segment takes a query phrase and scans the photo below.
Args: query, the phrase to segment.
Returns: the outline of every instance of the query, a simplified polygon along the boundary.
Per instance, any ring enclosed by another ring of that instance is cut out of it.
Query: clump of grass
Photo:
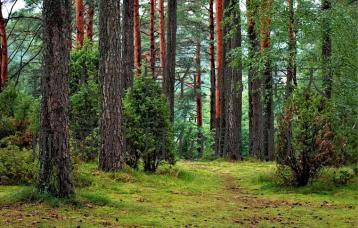
[[[135,177],[129,173],[123,172],[123,171],[121,172],[114,172],[110,174],[110,178],[117,181],[125,183],[133,183],[137,181]]]
[[[38,192],[35,188],[31,187],[25,187],[13,193],[8,195],[2,199],[0,199],[0,205],[6,205],[23,202],[26,203],[46,203],[50,206],[54,208],[57,208],[64,204],[78,205],[78,201],[75,197],[65,198],[58,198],[48,193],[42,193]]]
[[[116,207],[120,207],[121,205],[120,203],[112,200],[107,196],[101,192],[81,192],[78,194],[79,200],[80,198],[83,203],[91,203],[98,206],[107,206]]]
[[[192,173],[181,169],[179,167],[170,165],[164,165],[160,167],[159,167],[155,174],[166,176],[173,177],[186,181],[190,182],[191,181],[195,178],[194,177]]]

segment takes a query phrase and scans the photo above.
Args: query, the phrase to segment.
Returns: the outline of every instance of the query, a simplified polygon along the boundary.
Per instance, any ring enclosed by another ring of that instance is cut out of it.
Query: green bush
[[[135,80],[133,87],[129,89],[123,101],[126,132],[126,139],[128,152],[129,154],[127,163],[132,167],[137,167],[138,161],[141,157],[143,161],[145,171],[154,172],[157,168],[161,161],[165,160],[170,163],[174,163],[173,143],[173,134],[172,125],[169,118],[169,110],[166,98],[162,95],[160,87],[156,81],[150,77],[140,77]]]
[[[32,97],[27,95],[20,91],[16,90],[14,86],[10,84],[6,88],[5,90],[0,93],[0,141],[1,147],[5,147],[10,144],[14,144],[21,147],[25,147],[31,145],[32,137],[33,133],[36,131],[38,124],[39,102]]]
[[[0,148],[0,184],[2,185],[25,184],[29,184],[34,183],[36,174],[36,165],[33,160],[32,151],[25,149],[21,149],[16,146],[9,146],[5,148]]]
[[[347,185],[354,177],[354,174],[350,172],[347,170],[340,170],[337,175],[335,171],[334,176],[333,174],[332,179],[333,183],[337,186]]]
[[[338,122],[336,112],[334,107],[330,101],[319,95],[307,90],[297,90],[286,104],[284,113],[280,120],[277,153],[277,159],[279,166],[289,167],[292,173],[293,184],[297,186],[302,186],[306,185],[317,175],[321,168],[330,165],[340,165],[340,156],[343,144],[342,138],[336,131]],[[287,137],[290,130],[292,133],[292,137]],[[278,171],[286,170],[286,168],[279,168]]]
[[[98,126],[99,113],[98,102],[99,93],[98,90],[98,84],[92,80],[89,81],[81,86],[79,90],[70,97],[70,125],[74,135],[75,139],[84,140],[92,131],[92,130]]]
[[[73,49],[71,52],[70,71],[70,95],[72,95],[80,90],[82,85],[89,80],[94,80],[95,82],[99,81],[97,80],[99,61],[99,54],[97,46],[89,42],[85,42],[84,46],[80,48]]]

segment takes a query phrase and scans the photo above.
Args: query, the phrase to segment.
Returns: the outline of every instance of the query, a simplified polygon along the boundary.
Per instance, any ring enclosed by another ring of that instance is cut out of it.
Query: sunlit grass
[[[120,172],[114,173],[105,173],[98,171],[96,164],[83,164],[80,168],[84,181],[92,184],[88,186],[76,189],[77,195],[71,199],[64,200],[54,198],[50,196],[36,193],[32,187],[14,186],[0,186],[0,226],[19,226],[26,225],[41,226],[56,225],[61,227],[76,226],[87,227],[110,226],[153,226],[166,227],[192,225],[203,227],[224,227],[247,226],[276,227],[299,226],[332,227],[351,227],[357,224],[357,219],[354,212],[357,206],[357,177],[349,185],[338,187],[327,184],[331,170],[326,171],[326,176],[306,187],[297,189],[296,188],[277,186],[274,181],[275,164],[250,161],[235,163],[220,161],[210,162],[180,162],[175,166],[162,166],[155,175],[127,168]]]

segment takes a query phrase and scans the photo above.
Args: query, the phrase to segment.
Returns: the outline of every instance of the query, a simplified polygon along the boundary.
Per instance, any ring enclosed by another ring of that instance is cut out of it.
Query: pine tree
[[[43,67],[44,73],[42,79],[42,100],[40,130],[40,167],[38,183],[38,190],[41,192],[49,192],[61,197],[67,197],[74,193],[74,188],[71,176],[71,162],[69,150],[68,101],[68,86],[70,47],[71,31],[71,2],[68,0],[43,0],[43,39],[44,49],[43,47],[44,62]]]
[[[132,0],[128,0],[123,2],[123,17],[126,20],[122,20],[122,27],[123,31],[122,42],[123,43],[122,50],[122,66],[123,76],[125,80],[123,82],[123,89],[126,89],[132,86],[133,82],[134,59],[134,44],[133,40],[134,36],[134,16],[133,18],[134,12],[134,1]]]
[[[123,75],[120,69],[121,62],[120,53],[120,0],[101,0],[99,9],[100,11],[99,19],[100,23],[99,27],[100,33],[99,32],[100,66],[99,72],[101,88],[101,102],[102,106],[100,123],[101,139],[101,144],[99,160],[99,168],[104,171],[114,171],[122,168],[124,161],[125,144],[124,143],[122,113],[122,92],[121,87],[124,80]]]
[[[166,58],[167,62],[166,64],[166,68],[164,72],[163,85],[163,90],[168,100],[170,111],[170,118],[173,123],[174,121],[174,101],[175,71],[176,49],[176,42],[177,20],[177,0],[168,0],[168,20],[167,35]]]

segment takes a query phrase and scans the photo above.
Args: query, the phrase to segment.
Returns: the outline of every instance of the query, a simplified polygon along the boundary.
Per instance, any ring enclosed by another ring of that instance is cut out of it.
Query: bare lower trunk
[[[223,57],[224,59],[223,52],[224,45],[223,38],[223,30],[222,26],[223,16],[223,9],[224,5],[222,0],[216,0],[216,25],[217,47],[217,51],[216,56],[217,54],[216,63],[217,68],[216,81],[215,85],[216,87],[215,98],[216,126],[216,155],[222,155],[222,119],[222,107],[223,103],[222,98],[223,98],[222,94],[223,80]]]
[[[257,5],[251,0],[246,0],[248,27],[249,49],[249,57],[251,60],[249,64],[248,74],[249,100],[249,153],[250,155],[263,160],[263,144],[262,137],[263,139],[262,108],[262,104],[261,100],[262,92],[262,81],[255,66],[253,64],[253,59],[258,55],[259,51],[259,44],[257,36],[255,18],[258,14]]]
[[[216,73],[215,70],[215,46],[214,41],[215,43],[214,32],[215,34],[214,17],[213,6],[214,0],[210,0],[209,3],[209,27],[210,33],[209,38],[210,42],[209,46],[210,66],[210,128],[211,130],[215,129],[216,124],[215,123],[216,116],[215,113],[215,87],[216,89],[215,83],[216,79],[215,78]]]
[[[228,94],[226,104],[226,129],[227,127],[226,134],[227,145],[225,149],[225,156],[229,159],[233,160],[237,160],[241,159],[241,131],[242,109],[242,70],[241,55],[239,60],[238,58],[239,65],[232,67],[229,65],[226,66],[230,72],[229,76],[230,76],[227,90]],[[240,11],[234,8],[235,5],[239,4],[237,0],[231,0],[229,6],[229,10],[230,18],[232,18],[232,25],[236,26],[235,31],[236,31],[231,39],[230,45],[230,49],[239,48],[241,47],[241,34],[240,15]]]
[[[71,26],[71,2],[68,0],[60,0],[56,1],[48,0],[43,0],[43,40],[44,46],[43,50],[44,58],[42,84],[42,99],[40,129],[40,167],[38,183],[38,190],[41,192],[49,192],[60,197],[67,197],[74,193],[74,186],[71,177],[72,166],[69,151],[68,136],[69,138],[68,127],[68,87],[70,42],[71,34],[70,30]]]
[[[267,160],[273,160],[274,148],[274,123],[273,100],[273,82],[271,70],[271,65],[269,52],[270,46],[270,35],[271,17],[270,17],[272,6],[272,0],[265,0],[261,2],[261,46],[261,54],[264,60],[263,79],[263,117],[263,148],[264,158]]]
[[[100,67],[99,71],[101,86],[101,90],[102,106],[100,123],[101,137],[101,144],[99,160],[99,168],[104,171],[113,171],[121,169],[123,165],[125,148],[122,123],[122,106],[121,102],[122,98],[122,91],[121,89],[123,78],[120,68],[120,0],[100,0],[100,14],[99,18],[100,22],[99,48],[100,52]]]
[[[202,128],[203,124],[202,113],[202,104],[201,83],[201,47],[200,40],[198,40],[196,46],[196,56],[195,60],[196,66],[196,75],[195,82],[196,88],[195,86],[196,101],[197,115],[197,119],[198,139],[197,138],[198,145],[198,157],[201,158],[203,154],[203,139]]]

